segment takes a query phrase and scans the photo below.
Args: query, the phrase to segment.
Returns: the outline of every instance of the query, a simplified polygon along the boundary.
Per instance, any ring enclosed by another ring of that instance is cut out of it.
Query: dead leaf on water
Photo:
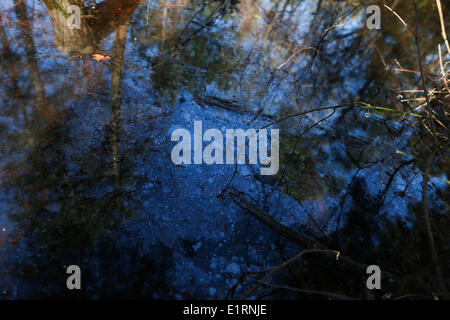
[[[93,54],[91,55],[93,59],[94,60],[99,62],[100,61],[107,61],[111,59],[109,56],[104,56],[100,54]]]

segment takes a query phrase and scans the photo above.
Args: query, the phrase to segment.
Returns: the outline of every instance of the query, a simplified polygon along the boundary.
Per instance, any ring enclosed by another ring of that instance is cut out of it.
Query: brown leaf
[[[109,56],[104,56],[100,54],[99,54],[96,53],[91,55],[94,60],[97,61],[107,61],[111,59]]]

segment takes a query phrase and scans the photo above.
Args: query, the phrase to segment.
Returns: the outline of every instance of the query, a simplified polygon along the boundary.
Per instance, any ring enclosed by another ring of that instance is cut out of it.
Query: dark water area
[[[450,54],[444,44],[436,1],[421,1],[416,9],[411,1],[251,0],[114,0],[94,1],[72,0],[6,0],[0,2],[0,140],[0,299],[55,298],[79,298],[222,299],[226,298],[329,299],[327,294],[309,294],[265,284],[246,296],[250,287],[265,273],[253,273],[243,280],[242,273],[275,267],[307,248],[325,248],[339,252],[335,259],[324,259],[320,253],[294,262],[271,277],[272,284],[326,292],[359,299],[409,297],[448,298],[450,255],[448,114],[450,97]],[[171,157],[176,142],[170,137],[177,128],[193,132],[195,122],[202,121],[203,130],[216,129],[225,136],[227,129],[279,130],[279,167],[275,175],[261,175],[262,164],[175,164]],[[373,293],[365,289],[365,265],[377,264],[390,275],[383,280],[383,289]],[[82,290],[68,290],[66,267],[77,264],[82,269]],[[373,3],[381,6],[381,30],[368,29],[366,8]],[[79,28],[68,27],[70,4],[82,8]],[[450,34],[450,2],[441,1],[445,28]]]

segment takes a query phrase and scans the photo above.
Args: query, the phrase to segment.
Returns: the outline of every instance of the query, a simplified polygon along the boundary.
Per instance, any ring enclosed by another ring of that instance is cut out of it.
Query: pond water
[[[241,272],[268,268],[299,252],[300,248],[250,215],[233,196],[237,194],[287,227],[329,243],[331,248],[351,254],[355,243],[368,250],[383,241],[378,238],[382,223],[399,223],[412,229],[422,196],[423,150],[418,141],[429,139],[413,125],[421,119],[406,112],[423,114],[424,99],[414,38],[415,8],[404,1],[386,1],[409,25],[405,26],[391,11],[383,8],[381,30],[366,28],[366,8],[371,2],[306,0],[231,0],[227,1],[163,0],[114,0],[96,1],[68,0],[9,0],[1,2],[0,155],[0,299],[69,296],[96,298],[113,297],[144,297],[160,299],[225,298]],[[203,131],[216,128],[225,136],[226,129],[279,129],[279,169],[276,175],[260,175],[261,164],[174,164],[170,156],[175,143],[170,137],[176,129],[194,130],[194,121],[202,121]],[[439,45],[442,41],[439,21],[424,1],[420,7],[420,41],[427,85],[437,101],[441,101]],[[442,157],[432,162],[427,203],[434,214],[448,213],[448,149]],[[83,271],[83,292],[69,292],[65,286],[67,265],[79,265]],[[69,5],[81,7],[80,28],[67,26]],[[360,261],[375,263],[373,256],[355,253]],[[360,100],[389,110],[360,107]],[[291,298],[290,293],[278,292],[271,296]],[[354,218],[355,214],[369,226],[367,230]],[[444,62],[450,58],[441,47]],[[290,275],[280,275],[280,281]]]

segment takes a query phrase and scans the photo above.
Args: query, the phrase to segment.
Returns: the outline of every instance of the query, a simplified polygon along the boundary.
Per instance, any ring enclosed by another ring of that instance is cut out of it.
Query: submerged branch
[[[316,239],[307,235],[301,234],[282,224],[268,214],[264,212],[248,201],[240,194],[233,191],[229,191],[235,203],[255,218],[261,222],[286,239],[302,247],[311,247],[324,250],[329,250],[327,247]],[[330,252],[324,254],[328,261],[333,261],[337,264],[352,272],[365,274],[366,270],[369,265],[354,260],[348,257],[342,255],[336,256],[336,251]],[[396,276],[390,272],[382,271],[382,274],[387,278],[395,280]]]

